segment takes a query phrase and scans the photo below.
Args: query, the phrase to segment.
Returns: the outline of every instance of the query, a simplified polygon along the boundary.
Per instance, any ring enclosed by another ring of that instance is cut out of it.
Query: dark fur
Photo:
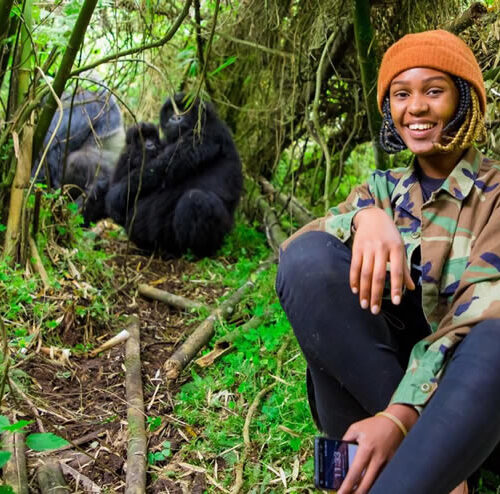
[[[55,137],[50,145],[46,158],[50,176],[50,183],[53,188],[58,188],[64,185],[74,185],[74,187],[66,187],[70,192],[71,197],[83,205],[83,216],[86,224],[105,217],[105,199],[111,174],[124,142],[124,132],[120,110],[115,100],[107,90],[101,90],[97,92],[82,90],[74,94],[65,94],[62,99],[63,109],[61,124],[57,127],[61,111],[57,110],[52,120],[44,142],[45,149],[55,131]],[[44,180],[46,175],[46,166],[42,165],[38,180]],[[34,170],[39,166],[37,161]]]
[[[213,255],[221,245],[224,237],[232,229],[234,212],[242,192],[242,173],[240,159],[228,128],[217,116],[212,104],[196,102],[188,113],[176,115],[171,100],[167,100],[161,110],[160,121],[165,140],[159,144],[157,155],[148,154],[142,167],[143,152],[138,143],[129,145],[121,157],[107,197],[107,210],[113,219],[126,227],[130,237],[139,247],[151,251],[158,249],[162,254],[178,256],[190,249],[198,257]],[[183,95],[177,95],[175,100],[180,111],[184,110]],[[120,165],[130,162],[127,176],[120,169]],[[138,199],[134,218],[134,199],[137,195]]]

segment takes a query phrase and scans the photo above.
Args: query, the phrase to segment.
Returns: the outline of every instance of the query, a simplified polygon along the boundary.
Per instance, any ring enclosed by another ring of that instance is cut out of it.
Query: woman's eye
[[[428,91],[428,93],[429,95],[434,96],[441,94],[443,91],[442,89],[438,88],[433,88]]]

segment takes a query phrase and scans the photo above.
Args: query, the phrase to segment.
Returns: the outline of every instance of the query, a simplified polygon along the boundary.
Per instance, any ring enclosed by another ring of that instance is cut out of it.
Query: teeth
[[[409,127],[410,130],[427,130],[433,127],[434,127],[435,124],[428,123],[422,124],[424,123],[418,123],[416,124],[410,124]]]

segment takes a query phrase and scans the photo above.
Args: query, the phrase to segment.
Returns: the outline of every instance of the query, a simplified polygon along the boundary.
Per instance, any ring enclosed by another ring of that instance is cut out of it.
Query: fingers
[[[362,258],[361,251],[357,247],[356,242],[352,249],[352,255],[350,267],[349,280],[350,285],[351,289],[354,294],[359,294],[359,289],[360,275],[362,263]]]
[[[409,272],[405,262],[403,250],[402,248],[393,248],[390,253],[390,269],[391,291],[391,299],[394,305],[399,305],[401,299],[404,275],[404,269]]]
[[[375,256],[373,252],[368,251],[363,255],[362,262],[360,277],[360,283],[359,294],[361,307],[364,309],[368,308],[371,297],[371,289],[373,272]]]
[[[370,464],[371,455],[371,451],[360,447],[357,451],[353,461],[350,465],[346,476],[340,488],[337,492],[337,494],[351,494],[356,486],[360,483],[364,472]],[[356,494],[358,491],[356,488]]]
[[[371,298],[370,302],[371,312],[375,315],[379,313],[380,311],[385,283],[386,273],[387,255],[383,252],[376,255],[373,266],[373,271],[371,289]]]
[[[381,461],[376,459],[375,455],[373,455],[370,460],[369,464],[366,468],[360,482],[359,481],[355,493],[358,494],[364,494],[368,493],[370,489],[373,485],[383,465]]]

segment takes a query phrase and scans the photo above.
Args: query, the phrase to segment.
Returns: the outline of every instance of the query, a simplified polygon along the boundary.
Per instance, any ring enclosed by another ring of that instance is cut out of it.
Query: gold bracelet
[[[389,419],[399,428],[402,433],[404,437],[406,437],[408,432],[407,429],[400,419],[398,418],[394,415],[390,413],[383,411],[376,413],[375,417],[376,416],[383,416]]]

